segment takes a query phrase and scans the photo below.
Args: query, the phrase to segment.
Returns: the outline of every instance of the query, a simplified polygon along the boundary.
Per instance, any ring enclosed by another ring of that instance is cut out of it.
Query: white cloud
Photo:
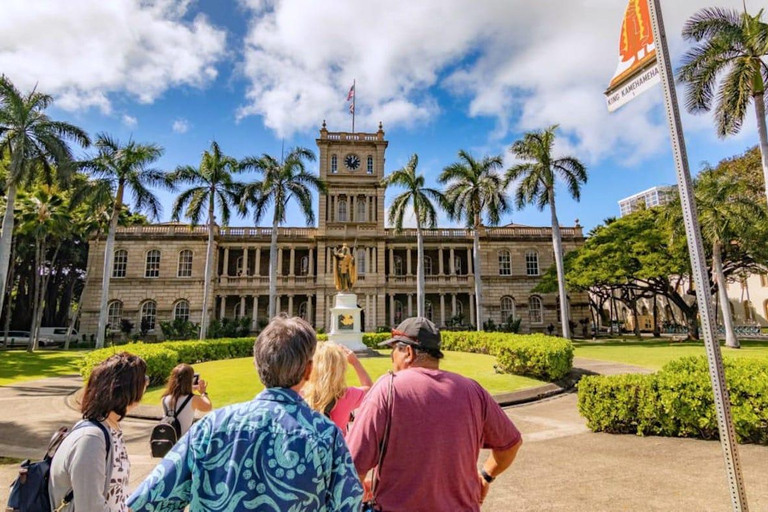
[[[58,106],[70,110],[95,107],[106,113],[111,111],[110,95],[117,93],[125,93],[143,103],[151,103],[169,88],[183,85],[202,87],[217,76],[216,63],[225,53],[226,33],[215,27],[202,15],[197,15],[191,21],[185,18],[192,0],[109,0],[69,0],[65,2],[57,0],[4,0],[0,27],[0,69],[24,90],[35,86],[54,95]]]
[[[508,0],[442,0],[438,9],[432,0],[393,0],[373,4],[354,0],[336,0],[330,10],[326,4],[310,0],[240,0],[251,16],[241,70],[249,82],[246,102],[238,112],[239,116],[262,115],[265,125],[281,136],[316,128],[324,118],[333,128],[350,124],[345,95],[353,79],[357,79],[358,127],[373,130],[380,119],[390,128],[434,121],[443,108],[435,91],[442,90],[468,101],[467,114],[496,118],[496,127],[489,142],[507,139],[516,132],[560,124],[563,149],[573,150],[589,163],[612,157],[631,165],[667,147],[666,117],[661,114],[661,91],[657,87],[612,116],[606,110],[603,92],[618,63],[618,36],[627,1],[603,0],[546,1]],[[679,36],[683,21],[699,9],[710,5],[702,0],[679,0],[663,5],[674,60],[686,49]],[[719,5],[740,9],[741,0],[722,0]],[[696,123],[696,127],[711,129],[710,123]]]
[[[174,133],[182,134],[187,132],[190,128],[190,123],[186,119],[180,118],[174,121],[172,125],[172,129]]]
[[[122,124],[128,128],[136,128],[138,124],[138,121],[136,117],[127,114],[123,114],[122,119]]]

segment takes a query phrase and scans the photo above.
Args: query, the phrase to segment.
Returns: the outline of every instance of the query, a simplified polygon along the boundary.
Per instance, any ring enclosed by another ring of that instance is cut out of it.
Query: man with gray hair
[[[222,511],[267,510],[360,511],[363,490],[341,432],[330,419],[312,410],[298,394],[312,372],[312,360],[317,342],[314,330],[303,319],[278,316],[263,330],[254,344],[255,365],[265,389],[249,402],[229,406],[210,413],[188,431],[128,500],[128,506],[134,511],[182,511],[187,505],[192,510]]]

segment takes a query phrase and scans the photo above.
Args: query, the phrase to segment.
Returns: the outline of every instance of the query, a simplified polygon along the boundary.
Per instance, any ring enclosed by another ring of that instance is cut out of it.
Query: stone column
[[[456,271],[455,266],[455,257],[454,248],[450,248],[449,255],[449,269],[450,275],[455,275]]]
[[[393,328],[395,325],[395,298],[393,293],[391,294],[390,295],[390,324]]]
[[[355,214],[356,214],[355,209],[355,201],[356,197],[354,195],[350,195],[349,203],[350,209],[348,213],[349,213],[349,220],[355,222],[353,221],[357,221]]]
[[[293,316],[293,300],[294,296],[293,295],[289,295],[288,298],[288,314],[289,316]]]
[[[457,313],[457,297],[455,293],[454,292],[451,296],[452,312],[451,317],[455,317]]]
[[[475,313],[475,297],[474,295],[470,293],[469,296],[469,300],[470,318],[469,323],[471,324],[475,322],[476,322]]]
[[[226,296],[222,295],[221,297],[220,310],[220,320],[222,320],[225,318],[226,310]]]
[[[277,273],[278,277],[282,275],[283,251],[282,247],[279,247],[278,250]]]
[[[313,319],[314,317],[312,303],[312,295],[307,294],[307,321],[311,326],[313,323]]]
[[[413,300],[412,302],[413,295],[408,293],[407,298],[408,317],[412,317],[413,315],[413,311],[412,306]]]
[[[443,249],[441,246],[439,249],[439,259],[438,257],[439,263],[439,273],[440,275],[444,275],[444,260]]]
[[[290,248],[289,265],[290,265],[289,272],[289,276],[294,276],[295,272],[295,249],[292,245]]]
[[[277,314],[281,313],[281,296],[279,295],[277,295],[275,299],[275,303],[276,305],[275,309],[276,313]]]
[[[225,246],[224,251],[224,255],[223,272],[223,276],[228,276],[229,252],[229,248]]]
[[[473,274],[473,261],[472,256],[473,248],[468,248],[467,251],[467,275],[469,275]],[[474,262],[475,264],[479,264],[479,262]]]
[[[309,263],[308,274],[310,277],[314,275],[314,249],[310,247],[309,251],[308,262]]]
[[[411,255],[412,251],[409,247],[407,250],[407,266],[406,275],[411,275],[412,273],[412,267],[411,262],[412,264],[412,259]]]
[[[445,326],[445,296],[444,294],[440,294],[440,310],[441,326]]]
[[[366,294],[365,299],[365,318],[367,323],[370,322],[370,303],[371,305],[370,299],[370,295]],[[366,329],[366,325],[363,325],[362,328],[364,330]]]
[[[258,328],[258,317],[257,319],[258,311],[258,306],[259,296],[257,295],[253,295],[252,319],[252,329],[255,330]]]
[[[261,247],[257,245],[256,249],[255,266],[254,274],[255,276],[259,276],[261,275],[260,271]]]
[[[389,252],[389,275],[395,275],[394,260],[394,249],[390,247]]]
[[[246,298],[243,294],[241,297],[240,295],[240,318],[244,317],[245,316],[246,304]]]

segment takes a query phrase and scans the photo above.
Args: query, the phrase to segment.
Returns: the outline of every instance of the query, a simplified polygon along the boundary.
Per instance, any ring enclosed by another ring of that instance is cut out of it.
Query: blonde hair
[[[302,392],[305,400],[312,409],[324,414],[326,409],[332,402],[339,400],[344,394],[346,390],[346,380],[347,358],[345,353],[339,345],[331,342],[319,342],[313,358],[313,368],[309,380],[305,385]]]

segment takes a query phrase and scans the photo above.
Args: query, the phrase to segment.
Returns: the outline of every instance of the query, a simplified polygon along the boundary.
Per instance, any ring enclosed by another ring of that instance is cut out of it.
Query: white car
[[[30,331],[8,331],[8,334],[6,347],[28,347],[30,340]],[[50,338],[41,335],[39,338],[39,347],[48,347],[55,346],[56,342]],[[0,330],[0,345],[2,345],[5,340],[4,333]]]
[[[54,342],[60,345],[64,345],[66,341],[67,335],[68,327],[40,327],[40,337],[52,340]],[[70,338],[70,343],[75,344],[78,342],[78,331],[73,329]]]

